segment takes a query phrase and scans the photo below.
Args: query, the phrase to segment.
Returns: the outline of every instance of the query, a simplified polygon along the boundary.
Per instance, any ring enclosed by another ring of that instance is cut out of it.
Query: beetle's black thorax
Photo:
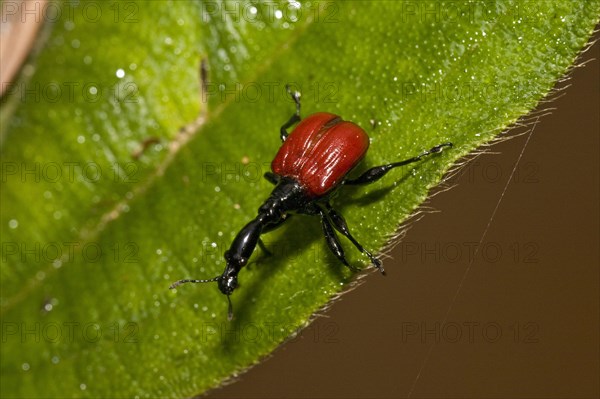
[[[312,199],[308,196],[304,187],[296,180],[290,177],[282,177],[267,199],[259,209],[258,212],[266,217],[272,223],[276,222],[282,218],[286,213],[296,211],[304,208]]]

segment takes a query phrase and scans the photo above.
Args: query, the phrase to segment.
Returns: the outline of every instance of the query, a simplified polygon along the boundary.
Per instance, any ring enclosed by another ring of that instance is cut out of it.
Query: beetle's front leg
[[[319,214],[321,218],[323,231],[329,248],[334,255],[347,267],[354,271],[358,271],[359,269],[355,267],[350,265],[345,256],[343,248],[331,223],[324,211],[320,211]]]
[[[381,264],[381,261],[373,255],[367,250],[354,238],[350,232],[346,222],[343,216],[330,206],[328,202],[324,205],[326,206],[327,214],[329,218],[332,222],[334,227],[342,234],[350,240],[355,246],[358,250],[367,255],[373,264],[381,273],[385,275],[385,272]]]
[[[292,91],[289,85],[286,85],[286,90],[291,97],[294,101],[296,106],[296,111],[284,125],[280,129],[280,137],[282,142],[285,141],[288,135],[287,129],[289,128],[301,120],[300,111],[301,111],[300,94],[297,90],[293,92]]]
[[[274,254],[269,250],[268,250],[263,241],[261,238],[259,238],[258,243],[258,245],[263,252],[268,256],[272,256]]]

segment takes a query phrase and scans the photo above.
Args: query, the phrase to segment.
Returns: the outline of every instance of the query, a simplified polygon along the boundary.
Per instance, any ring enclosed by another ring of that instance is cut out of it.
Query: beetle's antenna
[[[169,289],[173,289],[185,283],[205,283],[218,281],[221,277],[220,275],[210,279],[185,279],[179,280],[175,282],[170,285]]]
[[[230,297],[230,295],[227,295],[228,303],[228,321],[231,321],[233,318],[233,312],[232,303]]]

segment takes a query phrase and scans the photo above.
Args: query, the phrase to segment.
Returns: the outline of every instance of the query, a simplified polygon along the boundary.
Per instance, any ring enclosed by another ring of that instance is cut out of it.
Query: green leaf
[[[451,140],[455,147],[420,163],[394,171],[372,186],[345,189],[333,202],[345,216],[357,240],[373,251],[381,248],[458,159],[491,140],[534,108],[573,63],[599,19],[600,3],[558,0],[535,2],[376,2],[362,1],[205,3],[181,1],[53,3],[57,13],[46,15],[53,28],[40,54],[3,101],[1,220],[2,397],[179,397],[199,394],[257,362],[310,320],[311,316],[357,279],[327,251],[317,219],[299,216],[263,238],[274,257],[257,250],[249,266],[240,273],[241,286],[232,297],[236,318],[227,322],[227,301],[214,285],[187,285],[170,292],[169,283],[180,278],[211,278],[223,270],[222,254],[238,230],[251,218],[273,187],[261,177],[280,144],[278,129],[294,111],[283,85],[291,82],[302,91],[303,115],[319,111],[332,111],[364,127],[373,140],[363,168],[410,157],[434,145]],[[200,60],[205,59],[209,76],[207,103],[200,96]],[[346,240],[342,242],[353,265],[367,265],[368,261]]]

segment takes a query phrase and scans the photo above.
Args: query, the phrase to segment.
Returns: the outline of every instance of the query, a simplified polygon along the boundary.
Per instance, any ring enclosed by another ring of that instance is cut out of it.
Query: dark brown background
[[[480,156],[460,177],[450,180],[458,186],[435,197],[429,204],[441,212],[428,215],[413,225],[385,265],[389,275],[384,278],[372,272],[361,286],[349,293],[303,332],[302,336],[276,350],[272,357],[241,376],[237,382],[208,394],[208,398],[254,398],[263,397],[296,398],[368,398],[407,397],[415,384],[410,397],[513,398],[599,398],[599,175],[600,91],[599,70],[600,46],[597,42],[580,60],[596,59],[573,71],[563,97],[543,106],[557,109],[540,120],[521,159],[515,180],[511,181],[485,239],[485,252],[476,257],[456,294],[470,261],[469,247],[479,241],[528,136],[520,136],[492,147],[501,154]],[[420,335],[427,328],[432,333]],[[434,335],[437,322],[439,336]]]

